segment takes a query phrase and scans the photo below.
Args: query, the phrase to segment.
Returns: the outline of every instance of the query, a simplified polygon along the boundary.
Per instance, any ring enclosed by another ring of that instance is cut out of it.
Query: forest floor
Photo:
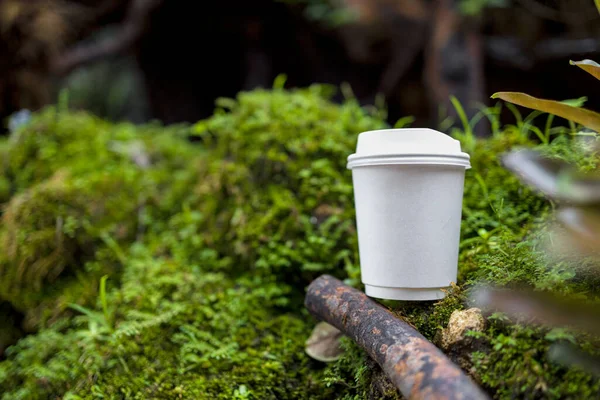
[[[344,339],[345,353],[338,361],[325,364],[306,356],[305,343],[317,321],[302,307],[306,285],[323,272],[361,289],[350,170],[346,169],[346,157],[354,151],[358,132],[386,127],[384,110],[361,107],[352,98],[337,106],[329,101],[333,89],[322,85],[287,92],[278,81],[273,89],[240,93],[236,99],[219,99],[214,116],[190,126],[113,124],[82,112],[72,112],[63,104],[42,111],[0,143],[0,317],[5,321],[0,327],[0,400],[117,398],[146,399],[326,399],[400,398],[375,366],[356,345]],[[592,304],[597,304],[600,275],[588,274],[582,279],[581,267],[551,258],[545,250],[553,203],[529,189],[499,163],[499,155],[518,147],[536,148],[550,156],[568,160],[588,171],[600,166],[598,155],[581,155],[580,142],[567,133],[553,135],[550,143],[540,144],[523,122],[501,126],[495,119],[491,138],[476,139],[468,128],[451,132],[471,156],[472,169],[466,175],[458,285],[441,302],[417,304],[385,302],[437,345],[453,311],[469,308],[469,292],[481,282],[504,286],[525,285],[540,291],[581,298]],[[486,316],[486,327],[476,335],[477,344],[462,350],[463,367],[495,398],[597,398],[600,393],[600,380],[577,366],[565,366],[547,355],[554,343],[570,342],[590,354],[598,353],[595,339],[569,330],[528,325],[498,313]]]

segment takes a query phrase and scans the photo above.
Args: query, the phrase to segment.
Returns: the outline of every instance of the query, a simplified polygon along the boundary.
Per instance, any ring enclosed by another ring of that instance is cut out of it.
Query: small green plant
[[[112,333],[114,330],[111,314],[108,309],[107,295],[106,292],[106,282],[108,278],[108,275],[104,275],[100,280],[99,295],[103,312],[100,314],[78,304],[70,304],[70,307],[79,312],[85,315],[89,318],[90,323],[100,327],[103,332]],[[96,329],[90,328],[90,330],[98,330]]]

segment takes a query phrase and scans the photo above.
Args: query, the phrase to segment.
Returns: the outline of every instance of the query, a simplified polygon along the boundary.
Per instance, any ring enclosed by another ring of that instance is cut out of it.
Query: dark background
[[[436,126],[447,116],[456,117],[448,100],[450,95],[456,95],[471,116],[477,112],[477,104],[493,105],[488,96],[497,91],[518,91],[559,100],[588,96],[587,108],[600,109],[600,97],[593,78],[569,65],[569,59],[600,58],[600,18],[592,0],[265,0],[242,1],[128,0],[30,1],[0,0],[0,116],[4,122],[14,112],[24,108],[34,110],[56,101],[61,90],[68,89],[70,106],[85,109],[112,120],[128,120],[139,123],[155,119],[168,123],[191,122],[211,115],[216,97],[234,97],[238,91],[271,86],[277,74],[286,74],[286,87],[305,86],[315,83],[348,84],[363,105],[385,100],[391,124],[401,116],[413,115],[417,126]],[[489,133],[484,123],[478,126],[479,134]]]

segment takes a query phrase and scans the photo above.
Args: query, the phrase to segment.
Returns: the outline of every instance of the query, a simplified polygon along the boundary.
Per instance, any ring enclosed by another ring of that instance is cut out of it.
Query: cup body
[[[366,294],[373,297],[398,300],[433,300],[443,298],[445,294],[441,289],[449,287],[452,282],[456,282],[465,168],[437,165],[401,165],[381,165],[357,167],[353,169],[353,177],[361,272]]]
[[[356,153],[348,156],[348,166],[352,171],[362,280],[367,295],[378,298],[398,300],[434,300],[443,298],[446,293],[443,289],[450,287],[452,282],[456,283],[465,170],[470,168],[469,155],[461,151],[459,142],[444,134],[430,129],[391,129],[365,132],[359,135]]]

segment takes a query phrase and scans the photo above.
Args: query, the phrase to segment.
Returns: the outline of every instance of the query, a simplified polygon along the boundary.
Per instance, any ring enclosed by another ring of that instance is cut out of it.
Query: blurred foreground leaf
[[[536,151],[526,150],[509,152],[501,158],[503,166],[514,173],[527,184],[537,189],[554,200],[567,202],[572,204],[583,205],[600,204],[600,175],[596,173],[580,173],[572,166],[564,161],[545,157]]]
[[[516,290],[491,287],[480,287],[473,291],[471,297],[479,307],[489,312],[500,311],[514,319],[535,324],[541,324],[551,327],[571,327],[589,333],[600,334],[600,308],[594,303],[566,298],[545,292],[534,292],[527,289],[520,289]]]

